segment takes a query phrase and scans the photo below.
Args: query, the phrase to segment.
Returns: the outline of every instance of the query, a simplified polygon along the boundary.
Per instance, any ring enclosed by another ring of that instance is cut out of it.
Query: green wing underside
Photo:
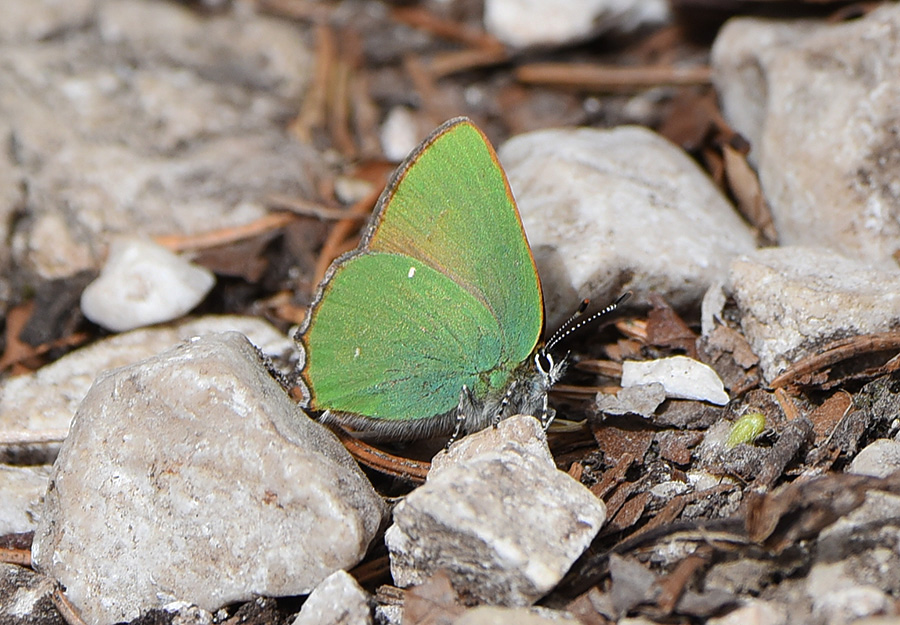
[[[492,391],[502,391],[516,367],[532,353],[543,326],[543,308],[540,286],[527,240],[505,176],[487,139],[470,121],[461,119],[445,123],[409,158],[380,199],[371,225],[358,250],[334,265],[309,318],[309,326],[302,338],[308,356],[303,375],[310,390],[310,407],[391,422],[422,420],[449,413],[458,405],[461,389],[466,384],[479,399]]]
[[[401,255],[370,253],[354,257],[339,267],[326,288],[323,298],[328,304],[314,310],[313,323],[305,336],[308,358],[305,375],[313,392],[312,407],[388,420],[411,420],[427,418],[450,411],[458,404],[460,391],[464,384],[475,390],[482,390],[488,382],[480,374],[502,365],[501,334],[495,317],[466,290],[450,279],[419,261]],[[319,366],[320,360],[330,366]]]
[[[369,237],[368,246],[371,251],[403,254],[420,260],[443,273],[465,289],[493,314],[500,328],[504,354],[518,363],[528,357],[539,339],[543,323],[543,305],[539,282],[530,249],[505,175],[487,139],[470,121],[447,123],[409,161],[399,183],[381,199],[381,219]]]

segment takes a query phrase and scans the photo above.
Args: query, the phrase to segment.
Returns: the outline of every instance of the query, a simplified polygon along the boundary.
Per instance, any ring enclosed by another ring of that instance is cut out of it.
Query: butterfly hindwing
[[[305,338],[308,359],[305,375],[317,407],[380,419],[413,419],[429,417],[449,411],[457,404],[460,390],[464,384],[473,387],[478,385],[478,373],[491,368],[498,362],[501,348],[496,320],[472,295],[448,278],[420,262],[399,255],[376,253],[358,255],[340,266],[326,288],[322,304],[314,311],[315,319]],[[429,406],[426,414],[422,409],[425,402]]]

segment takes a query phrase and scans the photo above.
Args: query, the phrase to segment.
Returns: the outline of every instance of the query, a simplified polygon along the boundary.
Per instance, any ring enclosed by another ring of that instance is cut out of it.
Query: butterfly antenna
[[[578,320],[586,309],[589,303],[589,299],[584,299],[574,314],[558,329],[557,329],[547,342],[545,346],[545,351],[549,351],[567,337],[581,328],[613,312],[620,306],[626,302],[632,295],[632,291],[626,291],[613,302],[601,310],[584,319]]]

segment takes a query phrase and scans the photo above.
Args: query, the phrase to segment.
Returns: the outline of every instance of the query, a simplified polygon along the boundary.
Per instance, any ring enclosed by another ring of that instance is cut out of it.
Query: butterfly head
[[[567,366],[568,354],[559,359],[555,358],[552,353],[547,350],[545,346],[541,346],[535,352],[533,360],[534,364],[534,369],[543,387],[547,390],[556,383],[562,376]]]

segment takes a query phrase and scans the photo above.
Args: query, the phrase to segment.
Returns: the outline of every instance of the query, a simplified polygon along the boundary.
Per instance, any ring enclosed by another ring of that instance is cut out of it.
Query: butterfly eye
[[[536,369],[542,376],[547,377],[553,371],[555,364],[551,355],[543,350],[538,350],[534,359]]]

